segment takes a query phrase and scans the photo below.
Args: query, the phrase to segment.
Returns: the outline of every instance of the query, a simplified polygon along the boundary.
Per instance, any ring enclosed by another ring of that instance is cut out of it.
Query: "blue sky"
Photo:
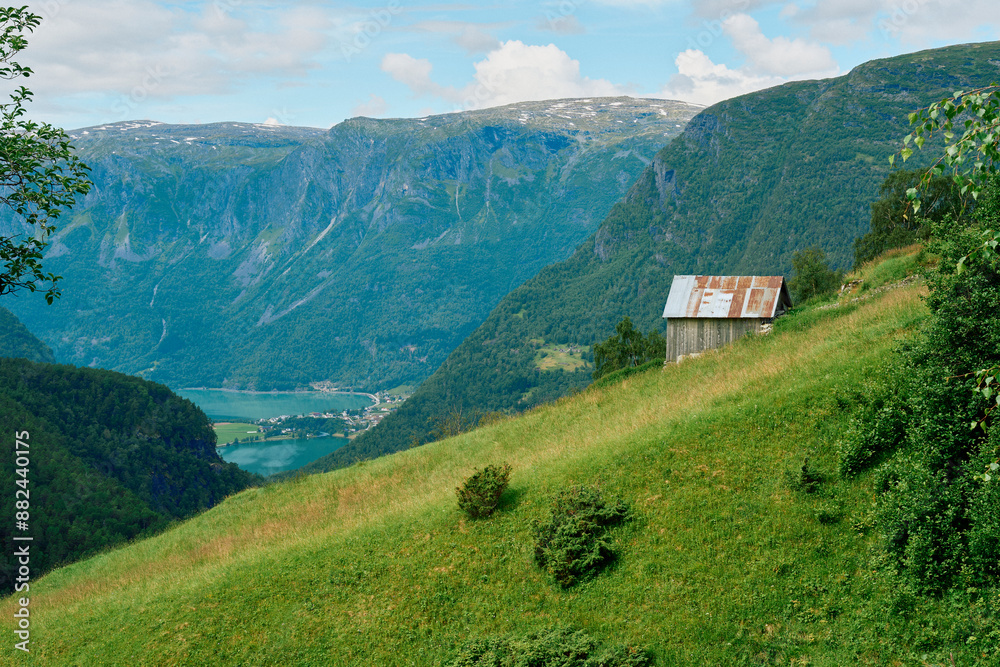
[[[25,83],[36,93],[29,115],[70,129],[120,120],[147,119],[173,123],[233,121],[328,127],[352,116],[415,117],[536,99],[622,95],[669,98],[707,105],[732,96],[792,80],[836,76],[867,60],[938,46],[1000,39],[1000,15],[993,0],[781,0],[557,0],[538,2],[436,4],[391,0],[352,3],[216,0],[194,2],[145,0],[39,0],[28,5],[45,19],[20,59],[36,71]]]

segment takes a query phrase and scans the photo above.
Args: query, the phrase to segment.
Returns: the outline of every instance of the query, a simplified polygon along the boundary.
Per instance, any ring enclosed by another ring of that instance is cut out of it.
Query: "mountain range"
[[[790,275],[792,254],[813,245],[821,246],[834,267],[848,268],[853,257],[852,240],[869,230],[870,207],[890,169],[888,157],[900,148],[910,112],[949,95],[1000,80],[1000,42],[947,47],[864,63],[845,76],[817,81],[795,82],[720,102],[696,115],[678,138],[664,147],[598,228],[568,259],[551,265],[507,295],[481,324],[397,412],[344,448],[305,467],[306,471],[323,471],[437,438],[442,423],[457,422],[491,412],[524,410],[588,385],[591,369],[585,363],[589,347],[613,334],[616,323],[627,316],[643,330],[662,326],[661,315],[674,274]],[[546,363],[560,350],[566,364]],[[927,157],[919,152],[908,165],[919,164]],[[564,353],[575,349],[576,363]]]
[[[8,306],[51,347],[58,361],[136,374],[177,388],[197,386],[286,390],[325,380],[335,385],[382,389],[426,379],[506,294],[550,263],[566,258],[590,234],[666,142],[678,134],[699,108],[679,102],[620,98],[521,103],[492,109],[405,120],[351,119],[326,130],[229,123],[177,127],[153,122],[118,123],[71,132],[81,158],[92,167],[93,189],[62,222],[46,255],[46,268],[64,277],[62,299],[51,307],[32,299],[13,300]]]

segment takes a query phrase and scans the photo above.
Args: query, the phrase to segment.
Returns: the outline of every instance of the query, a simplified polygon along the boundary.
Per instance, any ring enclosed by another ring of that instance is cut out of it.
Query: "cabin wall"
[[[737,319],[733,318],[667,318],[666,361],[675,361],[678,357],[724,346],[740,338],[750,332],[760,332],[766,320],[762,318]]]

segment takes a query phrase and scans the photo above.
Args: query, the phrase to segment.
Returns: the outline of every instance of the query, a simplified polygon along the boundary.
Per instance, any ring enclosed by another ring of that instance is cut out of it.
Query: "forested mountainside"
[[[818,243],[837,267],[850,265],[853,239],[868,230],[870,208],[889,169],[888,159],[908,129],[908,113],[954,92],[1000,80],[1000,42],[949,47],[869,62],[836,79],[792,83],[725,101],[700,112],[677,139],[664,148],[594,234],[568,260],[549,267],[505,297],[487,318],[397,412],[348,446],[304,468],[309,471],[322,471],[431,440],[439,424],[451,418],[473,418],[482,412],[521,410],[589,384],[591,369],[580,365],[575,370],[545,369],[543,353],[556,349],[586,349],[612,334],[616,323],[626,315],[643,330],[662,326],[661,314],[674,273],[788,275],[793,252]]]
[[[110,371],[33,362],[23,358],[0,358],[0,429],[4,434],[0,448],[7,464],[0,472],[0,484],[10,492],[2,500],[2,510],[8,519],[0,532],[0,595],[12,592],[17,568],[14,535],[31,535],[31,568],[33,576],[139,536],[149,535],[215,504],[261,479],[221,460],[215,449],[216,437],[204,412],[163,385]],[[23,333],[17,350],[46,350],[9,312],[1,310],[0,336],[8,353],[12,330]],[[28,517],[20,532],[14,519],[21,510]]]
[[[0,357],[22,358],[37,362],[54,363],[55,359],[50,348],[43,343],[35,336],[6,308],[0,307]]]
[[[198,126],[172,126],[149,122],[119,123],[72,132],[81,156],[93,169],[94,188],[64,220],[46,256],[46,269],[64,276],[62,300],[50,307],[38,300],[23,299],[8,306],[52,347],[57,360],[136,374],[177,387],[291,388],[326,379],[338,385],[378,389],[425,379],[507,293],[551,263],[566,258],[591,233],[660,150],[700,108],[667,100],[597,99],[519,103],[499,108],[404,120],[350,119],[327,131],[229,123]]]

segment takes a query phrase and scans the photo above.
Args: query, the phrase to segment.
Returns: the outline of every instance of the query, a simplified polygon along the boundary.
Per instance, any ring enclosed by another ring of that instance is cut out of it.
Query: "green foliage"
[[[890,158],[890,164],[894,164],[895,154],[900,155],[905,163],[912,155],[911,143],[919,149],[937,133],[944,141],[944,148],[926,173],[920,187],[911,187],[907,193],[913,203],[914,212],[921,211],[922,193],[931,177],[948,172],[963,194],[967,192],[976,199],[998,172],[1000,161],[1000,86],[994,83],[966,91],[959,90],[938,102],[909,114],[908,119],[914,130],[904,137],[904,146]]]
[[[629,317],[625,317],[617,324],[614,335],[602,342],[594,344],[592,350],[596,368],[592,375],[593,379],[597,380],[616,370],[640,366],[653,359],[662,358],[665,350],[665,340],[657,328],[651,329],[645,338],[634,326]]]
[[[656,663],[645,651],[624,645],[605,645],[581,630],[574,630],[568,627],[554,627],[520,636],[515,635],[497,638],[473,640],[463,646],[448,667],[651,667]]]
[[[907,382],[899,363],[885,365],[884,373],[866,383],[859,395],[859,409],[838,444],[839,471],[842,476],[850,477],[872,468],[898,449],[903,442],[907,425],[912,415],[906,400],[909,391],[903,390]]]
[[[496,509],[503,494],[509,483],[512,467],[505,463],[501,465],[488,465],[483,469],[477,471],[456,488],[459,509],[466,513],[472,519],[484,518],[490,516]]]
[[[110,371],[35,363],[22,359],[0,359],[0,431],[12,435],[0,441],[0,452],[8,462],[15,460],[15,432],[28,431],[28,489],[32,511],[30,526],[34,540],[31,560],[32,574],[39,574],[131,539],[161,531],[177,519],[188,517],[261,480],[221,459],[215,451],[215,437],[208,419],[198,408],[161,385]],[[11,592],[17,566],[10,529],[0,532],[0,592]],[[0,503],[6,516],[13,516],[15,473],[13,465],[0,468],[0,487],[12,490]]]
[[[0,357],[7,357],[24,358],[32,361],[48,363],[54,363],[54,359],[51,349],[35,337],[14,315],[4,308],[0,308]]]
[[[792,258],[792,262],[794,274],[788,283],[792,298],[795,303],[801,303],[815,296],[824,296],[837,290],[843,282],[843,272],[839,270],[835,271],[830,268],[823,250],[817,246],[796,251]]]
[[[557,494],[552,503],[551,515],[547,521],[534,524],[535,543],[534,557],[537,564],[551,575],[561,587],[567,588],[593,575],[614,559],[615,555],[605,535],[607,529],[629,518],[630,509],[624,501],[605,502],[598,487],[586,486],[575,486]]]
[[[809,494],[815,493],[820,490],[824,479],[823,475],[814,468],[809,466],[809,460],[807,456],[804,461],[801,467],[794,471],[789,471],[786,477],[789,487],[793,490]]]
[[[938,594],[964,582],[975,586],[996,585],[997,568],[986,562],[996,555],[1000,535],[994,503],[996,493],[982,473],[999,453],[981,429],[969,430],[981,421],[988,432],[993,420],[981,417],[990,403],[976,388],[976,370],[1000,364],[1000,263],[995,254],[976,263],[974,270],[957,271],[958,261],[977,241],[980,231],[948,217],[932,226],[931,252],[941,257],[939,268],[928,276],[928,305],[932,318],[918,337],[902,349],[902,363],[898,370],[880,383],[869,405],[849,431],[841,448],[841,471],[847,474],[857,473],[895,452],[876,472],[877,522],[892,565],[915,591]],[[977,207],[976,216],[982,225],[995,225],[1000,221],[990,216],[998,189],[990,187],[983,206]]]
[[[986,197],[974,215],[986,232],[947,216],[933,226],[932,252],[942,257],[938,270],[930,276],[928,305],[933,317],[918,340],[904,351],[906,365],[901,382],[911,412],[902,429],[896,411],[868,416],[873,428],[902,443],[900,454],[879,468],[877,514],[887,551],[894,566],[914,590],[939,593],[957,585],[997,586],[1000,527],[996,507],[998,495],[990,472],[1000,468],[992,411],[998,404],[993,387],[1000,364],[1000,258],[996,253],[1000,237],[1000,180],[996,178],[1000,137],[1000,88],[995,85],[961,92],[909,115],[915,129],[904,138],[904,146],[899,152],[904,161],[912,155],[911,142],[919,148],[938,131],[944,138],[945,148],[920,183],[906,191],[915,212],[921,209],[921,196],[932,177],[950,170],[953,181],[974,198]],[[954,132],[957,121],[965,125],[960,137]]]
[[[909,245],[919,240],[926,240],[929,230],[925,220],[939,221],[947,214],[957,219],[965,215],[972,199],[963,195],[960,188],[952,179],[941,176],[928,175],[927,170],[901,170],[890,173],[880,187],[878,200],[871,204],[871,223],[869,232],[854,241],[854,267],[857,268],[891,249]],[[914,210],[913,201],[907,196],[907,192],[922,184],[924,188],[919,218]]]
[[[14,293],[21,290],[36,291],[41,283],[50,284],[44,298],[50,304],[60,296],[59,276],[43,271],[42,258],[48,243],[47,239],[55,230],[55,221],[64,210],[73,205],[77,196],[88,193],[91,184],[87,177],[88,167],[76,156],[65,132],[46,123],[38,123],[25,119],[25,105],[32,97],[31,91],[20,85],[11,92],[9,101],[0,105],[0,202],[16,214],[24,228],[26,239],[20,239],[21,234],[0,237],[0,295]],[[30,76],[33,71],[13,60],[27,45],[25,34],[33,31],[41,23],[41,17],[30,12],[26,8],[0,7],[0,79],[10,81]]]

